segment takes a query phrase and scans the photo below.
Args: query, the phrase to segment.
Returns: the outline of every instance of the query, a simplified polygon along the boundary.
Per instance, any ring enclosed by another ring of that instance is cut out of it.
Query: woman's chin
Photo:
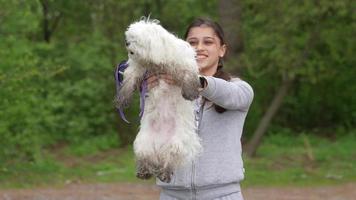
[[[197,61],[197,63],[199,70],[201,70],[205,68],[206,68],[206,66],[204,62],[200,61],[201,62]]]

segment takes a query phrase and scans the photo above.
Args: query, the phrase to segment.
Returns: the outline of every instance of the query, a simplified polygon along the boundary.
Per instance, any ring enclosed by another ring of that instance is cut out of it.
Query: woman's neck
[[[199,72],[200,75],[207,76],[212,76],[216,73],[217,69],[215,68],[210,68],[208,69],[201,69]]]

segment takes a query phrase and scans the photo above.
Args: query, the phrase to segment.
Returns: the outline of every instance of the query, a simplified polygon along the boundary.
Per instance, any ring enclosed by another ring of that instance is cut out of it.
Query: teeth
[[[197,58],[206,58],[206,56],[204,55],[197,55]]]

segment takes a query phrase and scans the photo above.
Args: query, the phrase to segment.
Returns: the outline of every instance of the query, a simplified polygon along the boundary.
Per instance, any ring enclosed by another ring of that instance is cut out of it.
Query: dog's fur
[[[159,85],[148,91],[143,115],[141,121],[140,129],[134,142],[134,149],[137,165],[137,177],[147,179],[154,175],[164,182],[170,182],[173,171],[178,167],[193,160],[201,150],[200,140],[196,133],[196,129],[194,115],[194,105],[192,100],[196,99],[199,95],[198,88],[200,84],[198,76],[198,68],[195,58],[195,51],[188,43],[178,38],[164,29],[158,21],[152,20],[144,19],[130,25],[125,33],[126,43],[129,58],[128,63],[129,67],[125,70],[123,84],[116,98],[116,107],[121,108],[127,106],[135,89],[139,87],[144,78],[146,71],[151,74],[167,73],[172,75],[175,81],[176,85],[170,85],[160,79]]]

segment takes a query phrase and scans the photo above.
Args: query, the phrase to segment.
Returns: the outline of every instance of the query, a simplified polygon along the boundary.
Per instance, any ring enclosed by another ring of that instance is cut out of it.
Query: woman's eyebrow
[[[189,37],[191,38],[187,38],[187,40],[197,40],[197,38],[195,37]]]
[[[215,38],[213,37],[207,36],[203,38],[206,39],[211,39],[215,40]]]
[[[215,42],[215,38],[210,36],[205,36],[201,39],[207,40],[206,39],[210,40],[214,40]],[[188,40],[187,41],[199,40],[198,39],[197,37],[191,37],[186,39]]]

